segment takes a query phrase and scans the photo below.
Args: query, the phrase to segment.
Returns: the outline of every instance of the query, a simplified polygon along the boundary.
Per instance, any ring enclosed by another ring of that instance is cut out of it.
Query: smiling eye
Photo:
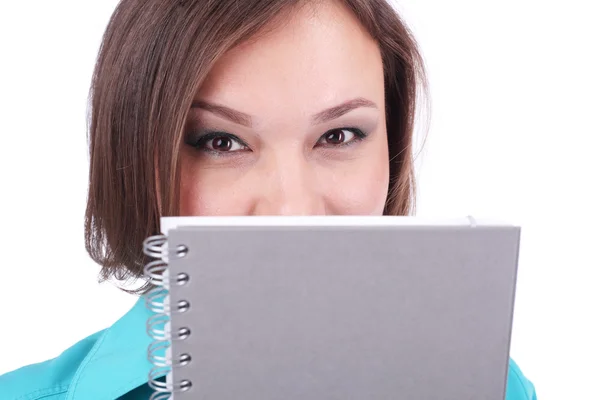
[[[188,144],[197,149],[213,153],[230,153],[240,151],[244,151],[248,149],[247,145],[232,135],[221,133],[211,133],[202,136]]]
[[[208,140],[205,142],[205,146],[208,150],[222,152],[228,152],[241,150],[245,148],[241,143],[229,137],[225,136],[219,136]]]
[[[366,135],[357,129],[343,128],[337,128],[339,129],[334,129],[327,132],[320,138],[318,143],[321,145],[330,146],[340,146],[344,145],[349,144],[357,140],[363,139]]]

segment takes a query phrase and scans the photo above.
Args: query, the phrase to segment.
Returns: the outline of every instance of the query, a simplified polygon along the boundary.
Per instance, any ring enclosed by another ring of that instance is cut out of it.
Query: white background
[[[523,225],[521,258],[511,355],[537,387],[540,400],[600,399],[600,256],[598,250],[600,239],[600,148],[600,31],[598,1],[586,0],[553,1],[395,0],[421,44],[428,65],[432,96],[432,127],[419,161],[419,215],[462,216],[468,214],[506,219]],[[0,302],[0,373],[55,356],[80,339],[115,322],[136,300],[107,284],[96,284],[97,267],[88,259],[83,247],[83,217],[86,197],[87,159],[85,124],[87,92],[99,41],[117,0],[87,1],[1,1],[0,6],[0,240],[2,252]]]

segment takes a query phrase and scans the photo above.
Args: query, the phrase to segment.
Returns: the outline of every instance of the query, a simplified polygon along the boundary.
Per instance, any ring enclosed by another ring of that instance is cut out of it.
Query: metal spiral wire
[[[153,314],[147,321],[147,333],[153,340],[147,351],[148,359],[153,366],[149,372],[148,383],[154,392],[149,400],[166,400],[171,399],[172,394],[188,391],[192,387],[192,382],[184,379],[171,384],[166,378],[173,368],[185,367],[191,360],[191,356],[187,354],[180,354],[173,358],[169,353],[172,340],[186,340],[191,333],[190,329],[185,327],[178,328],[175,333],[171,332],[170,325],[170,314],[178,312],[186,312],[190,307],[190,303],[182,299],[172,306],[169,301],[169,286],[174,285],[185,285],[189,280],[189,276],[183,272],[172,278],[169,276],[168,261],[170,256],[184,257],[188,250],[186,246],[181,245],[172,250],[167,247],[167,237],[163,235],[150,236],[144,241],[143,248],[144,254],[155,259],[144,266],[144,273],[153,287],[146,296],[146,305]]]

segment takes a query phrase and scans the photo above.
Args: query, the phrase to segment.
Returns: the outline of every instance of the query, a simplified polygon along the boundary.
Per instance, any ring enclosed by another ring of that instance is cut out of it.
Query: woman
[[[143,239],[157,231],[160,215],[410,214],[413,209],[415,194],[411,143],[418,96],[424,85],[423,64],[412,36],[385,0],[306,1],[284,0],[122,0],[113,15],[103,41],[92,84],[90,139],[91,164],[86,226],[87,249],[94,260],[103,265],[103,277],[140,278],[144,261],[140,250]],[[134,308],[111,327],[81,341],[55,359],[27,367],[0,377],[1,399],[148,399],[146,350],[149,340],[144,329],[148,311],[140,300]],[[507,400],[536,399],[533,387],[511,360],[508,376]]]

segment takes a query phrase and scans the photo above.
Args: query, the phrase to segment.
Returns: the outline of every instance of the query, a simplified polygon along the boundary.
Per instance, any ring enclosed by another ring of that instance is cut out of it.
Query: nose
[[[324,197],[320,186],[317,172],[304,157],[291,157],[287,156],[272,160],[264,165],[258,173],[262,176],[257,179],[258,184],[255,189],[256,197],[255,204],[252,215],[274,215],[287,216],[322,215],[326,214]]]

